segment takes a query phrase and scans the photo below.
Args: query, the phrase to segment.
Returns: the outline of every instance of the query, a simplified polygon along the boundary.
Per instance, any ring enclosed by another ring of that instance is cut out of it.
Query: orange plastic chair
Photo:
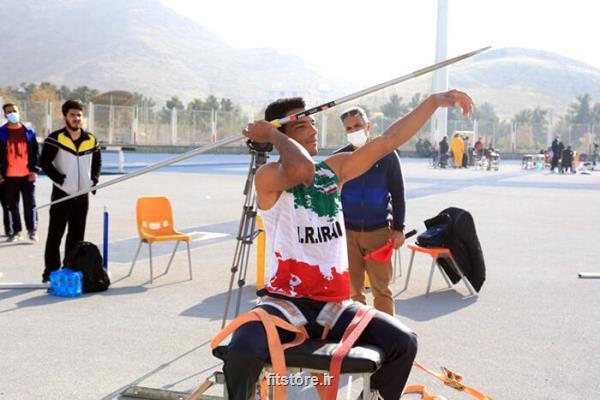
[[[452,256],[450,249],[446,248],[428,248],[413,244],[408,244],[408,248],[412,251],[407,274],[404,290],[407,289],[412,269],[415,253],[418,252],[430,255],[432,257],[432,261],[426,293],[428,295],[430,292],[434,271],[438,265],[437,260],[440,258],[449,258],[451,267],[458,273],[470,294],[474,296],[475,292],[470,283]],[[442,267],[440,265],[439,269],[449,288],[453,286],[452,285],[448,277]]]
[[[168,272],[180,241],[186,242],[187,246],[188,259],[190,280],[192,280],[192,268],[189,241],[190,243],[190,235],[179,232],[174,228],[172,210],[170,202],[168,198],[163,196],[158,197],[141,197],[137,199],[136,210],[137,225],[140,241],[131,266],[128,276],[132,275],[131,274],[143,243],[148,243],[149,249],[150,283],[153,283],[153,268],[152,245],[155,242],[176,241],[176,244],[165,271],[163,275]]]

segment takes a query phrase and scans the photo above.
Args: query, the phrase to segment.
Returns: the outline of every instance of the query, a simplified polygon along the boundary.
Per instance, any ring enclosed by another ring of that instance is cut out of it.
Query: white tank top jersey
[[[268,210],[258,210],[264,224],[267,238],[270,244],[270,279],[265,289],[269,292],[296,298],[306,298],[319,301],[337,302],[349,299],[349,280],[346,235],[339,189],[339,181],[333,170],[323,161],[315,165],[315,172],[312,185],[308,187],[302,184],[283,192],[273,207]]]

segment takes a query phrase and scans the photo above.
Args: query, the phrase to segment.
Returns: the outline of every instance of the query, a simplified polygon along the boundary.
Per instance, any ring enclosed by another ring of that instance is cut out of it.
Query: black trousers
[[[356,343],[356,345],[369,344],[381,348],[385,356],[385,361],[379,370],[371,376],[372,389],[377,389],[385,400],[395,400],[400,398],[417,352],[417,335],[395,318],[382,312],[377,312]],[[266,334],[262,324],[257,321],[244,324],[233,333],[228,352],[228,358],[224,365],[223,369],[230,398],[236,400],[248,400],[254,396],[259,375],[269,356]],[[323,328],[315,322],[317,317],[324,304],[317,302],[295,302],[309,322],[306,326],[310,338],[320,338]],[[339,341],[361,304],[355,303],[346,309],[328,335],[327,339]],[[282,343],[290,342],[294,337],[294,333],[278,330]],[[282,314],[275,308],[266,305],[261,307],[271,314],[284,318]]]
[[[38,221],[35,198],[35,182],[29,181],[29,176],[23,177],[6,177],[4,183],[5,199],[8,211],[9,223],[4,227],[8,229],[7,234],[12,235],[20,233],[22,228],[19,206],[21,196],[23,200],[23,207],[25,223],[27,231],[31,233],[37,230]]]
[[[12,230],[9,213],[5,195],[5,184],[3,183],[1,184],[0,185],[0,205],[2,209],[3,219],[4,234],[8,236]]]
[[[51,272],[61,268],[62,263],[60,253],[60,244],[68,224],[68,229],[65,246],[65,254],[79,242],[84,240],[85,229],[89,203],[89,195],[85,194],[58,204],[50,206],[49,215],[50,215],[47,239],[45,250],[45,269],[43,275],[43,279],[48,279]],[[66,193],[54,186],[50,200],[54,201],[67,196]]]
[[[558,168],[559,159],[559,155],[556,153],[554,153],[551,162],[551,171],[554,171],[554,169]]]

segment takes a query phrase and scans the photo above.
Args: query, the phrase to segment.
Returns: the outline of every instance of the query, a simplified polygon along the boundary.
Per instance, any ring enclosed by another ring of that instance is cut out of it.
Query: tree
[[[408,112],[408,107],[402,103],[402,98],[397,95],[392,95],[387,103],[382,106],[382,111],[386,117],[390,118],[395,119],[399,118],[404,115]]]
[[[133,94],[136,100],[135,101],[138,106],[146,108],[152,108],[157,105],[153,98],[144,96],[144,95],[138,92],[133,92]]]
[[[194,98],[191,102],[189,102],[187,106],[187,110],[191,111],[195,111],[204,110],[206,106],[204,101],[203,100],[198,98]]]
[[[572,103],[571,104],[567,112],[568,122],[576,124],[587,124],[591,123],[592,119],[592,114],[591,97],[588,93],[576,96],[576,102]]]
[[[531,119],[531,124],[534,125],[545,125],[547,124],[547,120],[548,110],[541,109],[538,105],[532,112]]]
[[[98,89],[93,89],[86,86],[82,86],[75,88],[71,93],[71,99],[77,99],[87,103],[88,102],[94,97],[98,95],[99,93]]]
[[[515,114],[513,118],[513,123],[515,123],[518,125],[522,125],[529,124],[531,121],[533,112],[529,109],[524,109]]]
[[[413,110],[424,100],[425,96],[420,93],[415,93],[409,102],[408,105],[408,111],[412,111]]]
[[[495,112],[492,104],[485,102],[475,108],[473,112],[473,119],[480,121],[487,121],[497,123],[499,119]]]
[[[65,100],[71,98],[71,89],[65,85],[62,85],[58,90],[58,95],[61,99]]]
[[[215,96],[213,95],[209,95],[206,100],[205,103],[206,108],[204,108],[208,110],[212,110],[216,111],[219,110],[219,102]]]
[[[599,124],[600,122],[600,103],[595,103],[592,110],[591,117],[593,123],[595,124]]]
[[[170,98],[172,99],[166,101],[166,108],[170,110],[174,108],[178,110],[180,110],[184,109],[184,105],[177,95]]]
[[[220,107],[221,111],[227,112],[231,112],[234,111],[234,105],[231,99],[226,98],[222,98],[220,103]]]

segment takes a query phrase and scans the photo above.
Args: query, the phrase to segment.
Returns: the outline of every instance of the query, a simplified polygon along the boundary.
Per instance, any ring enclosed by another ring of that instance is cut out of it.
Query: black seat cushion
[[[332,356],[339,342],[309,339],[299,346],[293,347],[285,351],[286,365],[289,367],[322,370],[328,370],[331,362]],[[365,345],[353,347],[344,359],[342,363],[341,373],[371,373],[376,371],[381,365],[384,357],[381,349],[374,346]],[[227,361],[228,345],[217,346],[213,351],[214,356],[224,361]]]

